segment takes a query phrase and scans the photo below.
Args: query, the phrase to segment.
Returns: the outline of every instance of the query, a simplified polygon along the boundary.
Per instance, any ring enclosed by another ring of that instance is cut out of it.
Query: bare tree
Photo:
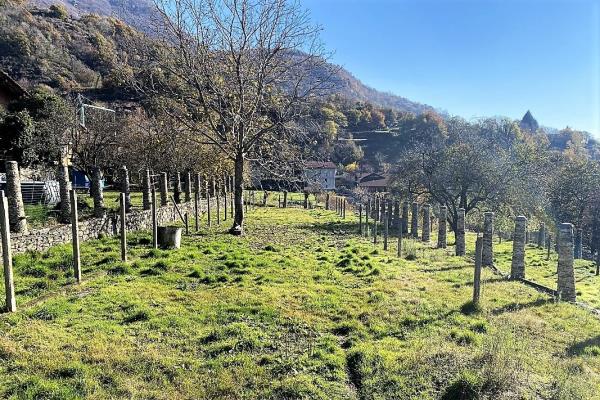
[[[236,211],[231,233],[242,234],[244,218],[243,200],[244,176],[249,163],[260,165],[264,159],[272,161],[275,153],[281,161],[287,157],[281,151],[294,141],[289,138],[299,133],[296,122],[305,108],[301,106],[312,97],[330,89],[334,67],[327,63],[327,56],[319,40],[320,28],[311,24],[308,14],[297,0],[154,0],[160,16],[154,37],[135,41],[129,54],[138,61],[137,89],[153,99],[153,106],[159,108],[187,128],[191,140],[212,145],[234,163]]]

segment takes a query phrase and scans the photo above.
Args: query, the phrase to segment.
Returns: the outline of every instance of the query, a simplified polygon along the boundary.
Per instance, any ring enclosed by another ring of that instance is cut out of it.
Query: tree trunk
[[[233,225],[230,230],[230,233],[236,235],[243,235],[244,231],[244,212],[243,195],[244,185],[243,181],[244,175],[244,157],[241,153],[236,156],[235,163],[234,196],[235,211]]]

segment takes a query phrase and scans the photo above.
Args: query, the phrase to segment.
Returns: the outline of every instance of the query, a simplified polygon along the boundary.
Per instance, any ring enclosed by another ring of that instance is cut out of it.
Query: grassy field
[[[93,398],[192,399],[600,399],[600,320],[588,311],[572,304],[558,303],[520,283],[508,282],[484,269],[481,310],[474,310],[470,303],[473,269],[470,257],[453,257],[453,246],[444,251],[406,240],[406,258],[397,259],[394,244],[388,253],[354,234],[355,225],[323,210],[259,208],[250,212],[246,238],[234,238],[224,233],[228,225],[216,226],[184,239],[184,247],[176,251],[149,250],[149,234],[129,235],[130,262],[119,261],[118,238],[105,238],[84,244],[82,251],[84,284],[72,285],[70,246],[57,247],[44,254],[28,253],[15,258],[18,313],[0,315],[0,398],[57,399]],[[532,248],[528,253],[528,274],[555,286],[551,268]],[[578,263],[578,288],[591,303],[599,286],[598,278],[587,275],[590,268]],[[509,243],[496,246],[496,262],[502,270],[510,270]],[[468,248],[472,253],[474,236],[468,235]]]

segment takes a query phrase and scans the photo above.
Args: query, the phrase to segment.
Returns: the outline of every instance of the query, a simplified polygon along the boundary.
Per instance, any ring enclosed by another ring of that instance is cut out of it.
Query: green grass
[[[51,399],[95,398],[202,399],[575,399],[600,398],[600,321],[591,313],[575,305],[555,302],[523,284],[504,280],[484,269],[481,307],[471,307],[473,234],[468,236],[470,254],[466,258],[452,256],[454,248],[439,250],[415,241],[404,240],[415,260],[395,258],[395,239],[387,252],[354,234],[356,226],[324,210],[279,209],[272,207],[250,211],[246,236],[238,239],[225,234],[228,222],[185,238],[183,248],[177,251],[149,250],[147,233],[129,235],[129,263],[119,261],[118,238],[105,238],[82,245],[84,283],[72,286],[69,245],[53,248],[49,253],[20,255],[14,260],[19,313],[0,315],[0,398]],[[502,250],[508,243],[496,247],[497,263],[502,270],[511,267]]]
[[[557,265],[558,259],[557,254],[552,249],[549,260],[547,257],[547,251],[532,244],[526,246],[525,269],[526,278],[553,289],[557,289]],[[600,276],[596,276],[596,267],[594,261],[582,260],[575,260],[574,266],[577,296],[578,300],[588,304],[595,308],[600,308]],[[510,273],[510,269],[512,256],[512,241],[506,241],[501,244],[494,243],[495,257],[495,261],[502,271],[506,273]]]

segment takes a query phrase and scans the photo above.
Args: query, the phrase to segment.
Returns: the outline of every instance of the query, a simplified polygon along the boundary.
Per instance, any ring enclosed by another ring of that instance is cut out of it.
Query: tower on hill
[[[528,131],[532,133],[534,133],[539,129],[539,125],[537,121],[533,116],[529,110],[528,110],[523,117],[520,123],[520,126],[522,130]]]

